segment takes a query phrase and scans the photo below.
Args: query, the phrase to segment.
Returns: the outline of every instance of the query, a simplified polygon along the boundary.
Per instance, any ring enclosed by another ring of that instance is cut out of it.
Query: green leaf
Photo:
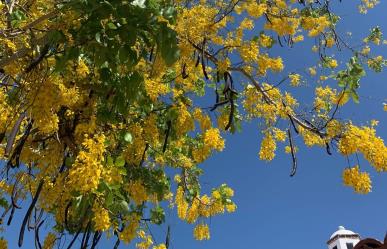
[[[145,5],[145,3],[147,1],[144,0],[134,0],[131,4],[138,7],[143,8],[147,7]]]
[[[115,166],[119,167],[123,167],[125,164],[125,159],[121,156],[120,156],[116,158],[115,162]]]
[[[163,223],[164,223],[165,219],[165,213],[163,208],[159,206],[152,208],[150,212],[151,214],[151,222],[155,224],[159,225]]]
[[[351,96],[354,102],[358,104],[359,102],[359,97],[357,93],[355,92],[357,91],[351,91]]]
[[[101,43],[101,33],[97,32],[95,35],[95,40],[99,43]]]
[[[110,156],[108,156],[106,161],[106,165],[109,166],[113,166],[114,164],[113,158]]]
[[[49,43],[55,45],[58,43],[65,41],[66,39],[65,35],[60,31],[56,30],[52,30],[47,34],[47,38]]]
[[[170,66],[177,61],[180,55],[180,52],[177,46],[176,32],[167,27],[166,24],[162,24],[160,28],[159,35],[159,41],[158,39],[161,55],[168,67],[169,66]]]
[[[130,212],[129,204],[124,200],[120,200],[122,201],[117,202],[115,205],[116,210],[123,214],[129,214]]]
[[[68,167],[68,168],[72,166],[72,165],[75,161],[74,157],[66,157],[65,162],[65,166]]]
[[[3,197],[1,197],[0,200],[0,206],[4,208],[5,209],[6,207],[7,209],[9,205],[7,200]]]
[[[130,62],[126,65],[132,66],[136,63],[137,59],[137,54],[129,45],[125,45],[120,48],[118,52],[119,55],[119,59],[121,63],[123,63]]]
[[[131,134],[132,133],[127,132],[124,136],[124,140],[129,143],[132,143],[133,138]]]
[[[116,24],[115,24],[111,22],[109,22],[108,24],[107,22],[107,27],[112,30],[116,30],[117,28]]]

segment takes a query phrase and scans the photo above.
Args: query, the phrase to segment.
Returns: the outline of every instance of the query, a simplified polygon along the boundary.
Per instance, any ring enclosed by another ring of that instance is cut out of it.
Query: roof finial
[[[345,230],[344,226],[340,226],[339,225],[338,230]]]

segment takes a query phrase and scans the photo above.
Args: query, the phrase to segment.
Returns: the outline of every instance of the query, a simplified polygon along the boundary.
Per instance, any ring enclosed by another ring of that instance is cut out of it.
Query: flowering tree
[[[50,248],[65,242],[69,249],[81,238],[81,248],[95,248],[103,233],[115,236],[115,248],[122,242],[127,243],[139,237],[138,248],[168,248],[168,238],[165,244],[155,245],[146,228],[147,223],[164,224],[164,209],[176,207],[179,218],[196,225],[193,232],[195,239],[210,239],[206,218],[222,213],[235,211],[236,206],[232,200],[233,191],[225,184],[213,189],[211,193],[202,193],[199,178],[203,171],[199,165],[217,151],[222,151],[225,145],[222,135],[240,130],[241,122],[258,119],[263,137],[258,157],[269,162],[275,157],[277,142],[286,143],[285,152],[290,154],[292,177],[297,171],[297,141],[309,146],[319,146],[329,154],[337,152],[346,157],[359,153],[378,171],[387,171],[387,148],[375,132],[376,121],[367,126],[358,126],[353,122],[336,119],[336,113],[349,101],[359,102],[358,89],[366,67],[379,73],[387,63],[381,55],[371,55],[371,47],[384,44],[380,28],[374,27],[359,47],[352,47],[346,37],[335,31],[340,19],[333,10],[339,1],[315,0],[205,0],[195,1],[127,0],[0,0],[0,157],[3,163],[0,172],[2,218],[9,225],[20,207],[26,207],[18,244],[22,247],[26,226],[34,227],[36,248]],[[290,48],[309,39],[316,41],[311,51],[319,62],[302,72],[286,72],[283,58],[271,56],[273,49]],[[370,176],[356,166],[350,165],[343,173],[344,183],[360,193],[368,193],[371,188]],[[319,82],[315,89],[315,99],[308,113],[299,106],[303,103],[281,88],[287,84],[295,93],[309,78]],[[54,226],[42,243],[39,238],[39,230],[46,219],[51,219]],[[340,65],[334,56],[340,50],[346,50],[352,53],[346,64]],[[377,0],[361,0],[359,10],[363,13],[377,4]],[[203,106],[200,100],[210,92],[216,97],[210,107]],[[173,168],[176,176],[167,175],[166,168]],[[273,79],[280,73],[287,76],[277,82]],[[2,238],[0,248],[6,248],[7,241]]]

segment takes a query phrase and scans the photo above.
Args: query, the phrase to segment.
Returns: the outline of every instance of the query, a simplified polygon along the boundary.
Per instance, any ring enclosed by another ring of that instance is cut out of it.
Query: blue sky
[[[175,210],[168,211],[166,224],[171,226],[171,249],[180,249],[269,248],[325,249],[327,240],[340,224],[364,237],[375,237],[382,240],[387,230],[387,174],[377,173],[364,161],[360,159],[361,167],[371,173],[373,184],[373,191],[367,195],[355,194],[352,189],[343,186],[341,177],[342,171],[347,165],[346,159],[335,153],[330,157],[322,148],[303,148],[299,139],[300,151],[298,155],[299,170],[294,178],[289,177],[291,158],[279,149],[276,159],[269,163],[259,161],[258,154],[261,137],[256,120],[252,122],[244,124],[242,133],[226,136],[227,142],[225,151],[215,155],[202,165],[205,171],[202,181],[204,189],[208,190],[225,182],[235,190],[235,201],[238,206],[236,213],[218,216],[210,219],[211,240],[202,242],[194,241],[192,234],[193,226],[185,224],[177,219]],[[359,124],[366,124],[367,120],[375,119],[379,120],[378,135],[387,139],[387,113],[383,112],[382,103],[387,96],[387,70],[379,74],[370,72],[361,82],[359,105],[353,104],[346,105],[338,116],[344,119],[353,119]],[[357,13],[355,1],[347,4],[345,0],[336,10],[343,18],[338,28],[341,33],[352,31],[355,43],[367,34],[370,27],[377,25],[387,29],[387,20],[385,16],[387,9],[387,3],[382,0],[380,5],[365,16]],[[311,54],[309,45],[297,45],[293,48],[276,48],[273,54],[284,54],[286,63],[291,62],[292,67],[287,67],[287,70],[296,70],[316,62],[317,58]],[[9,240],[9,248],[17,248],[17,237],[23,213],[19,213],[6,235]],[[157,242],[164,242],[166,225],[158,228],[151,227]],[[302,90],[298,94],[301,98],[310,99],[314,84],[310,83],[308,90]],[[32,233],[28,234],[23,248],[33,248]],[[112,242],[104,239],[98,248],[112,248]],[[378,50],[387,57],[386,45]],[[133,244],[119,248],[134,248]],[[337,60],[342,60],[342,56],[337,56]]]
[[[225,248],[274,248],[323,249],[327,248],[326,242],[340,224],[358,233],[363,237],[374,237],[382,240],[387,230],[387,174],[375,172],[364,160],[360,159],[361,168],[370,172],[373,183],[373,191],[367,195],[355,194],[351,188],[342,185],[342,171],[347,165],[346,159],[335,153],[331,157],[321,148],[305,148],[301,146],[298,156],[299,168],[295,177],[289,177],[291,158],[279,150],[276,159],[269,163],[260,161],[257,154],[261,138],[257,122],[252,122],[244,125],[242,133],[228,136],[225,151],[216,155],[201,166],[206,170],[202,180],[208,189],[225,182],[235,189],[235,198],[238,208],[235,213],[214,217],[210,222],[211,240],[202,242],[192,240],[192,227],[177,220],[173,211],[169,221],[172,228],[172,242],[171,249],[190,248],[216,249]],[[376,74],[371,72],[362,80],[360,90],[360,104],[349,103],[338,115],[341,119],[353,119],[359,124],[363,124],[372,119],[379,119],[378,135],[387,139],[387,114],[381,108],[387,92],[387,73]],[[356,5],[359,1],[345,2],[337,6],[337,13],[343,18],[338,27],[340,33],[353,32],[353,44],[358,44],[368,33],[370,28],[377,25],[387,29],[387,21],[385,17],[387,3],[382,0],[380,5],[365,15],[358,14]],[[310,51],[310,46],[301,44],[291,48],[277,48],[273,54],[285,55],[287,70],[296,71],[316,63],[317,59]],[[301,90],[298,96],[310,100],[314,85],[310,82],[307,90]],[[376,51],[386,56],[386,45]],[[346,61],[348,57],[343,57],[337,54],[336,58],[340,61]],[[352,160],[352,165],[357,163]]]

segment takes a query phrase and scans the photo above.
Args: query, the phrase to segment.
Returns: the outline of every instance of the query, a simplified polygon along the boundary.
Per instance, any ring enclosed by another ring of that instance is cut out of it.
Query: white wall
[[[355,246],[360,240],[356,238],[339,238],[333,242],[329,245],[328,244],[329,249],[333,249],[334,246],[337,246],[337,249],[347,249],[346,243],[353,243],[353,246]]]

